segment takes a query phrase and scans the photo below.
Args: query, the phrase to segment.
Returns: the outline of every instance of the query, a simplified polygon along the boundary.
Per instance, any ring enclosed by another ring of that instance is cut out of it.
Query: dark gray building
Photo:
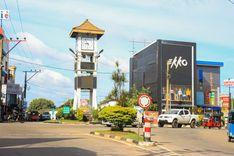
[[[172,107],[177,108],[191,108],[197,105],[203,106],[205,103],[205,98],[206,96],[205,91],[213,91],[211,96],[218,94],[217,90],[219,90],[220,84],[220,63],[214,62],[206,62],[202,61],[196,62],[196,44],[189,42],[183,42],[163,40],[157,40],[133,56],[130,60],[130,89],[134,84],[138,90],[144,87],[150,89],[153,100],[158,106],[159,111],[165,108],[166,97],[165,99],[166,92],[166,82],[167,78],[166,73],[168,68],[170,75],[170,103]],[[196,76],[200,74],[203,77],[198,80]],[[210,86],[210,83],[212,88],[208,89]],[[210,74],[212,78],[209,77]],[[216,105],[214,102],[212,104]],[[215,99],[212,99],[210,102]],[[200,99],[204,99],[203,101]]]

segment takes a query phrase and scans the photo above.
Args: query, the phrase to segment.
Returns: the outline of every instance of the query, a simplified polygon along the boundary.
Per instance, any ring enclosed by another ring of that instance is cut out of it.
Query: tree
[[[33,99],[30,103],[29,108],[28,106],[28,111],[38,111],[40,113],[44,113],[42,112],[48,111],[53,108],[55,108],[54,102],[51,100],[50,100],[43,98],[35,98],[37,99]]]
[[[108,121],[114,124],[118,129],[118,130],[123,131],[123,129],[124,125],[131,124],[136,117],[136,110],[133,108],[128,107],[114,106],[108,106],[110,107],[106,107],[101,110],[98,115],[100,120]]]
[[[73,99],[69,99],[66,101],[60,106],[58,107],[69,106],[71,109],[73,107],[73,103],[74,99],[72,98]]]
[[[138,96],[143,93],[150,94],[150,92],[149,88],[146,88],[142,87],[141,90],[137,90],[135,86],[134,84],[129,93],[129,98],[127,102],[127,105],[130,106],[137,106],[138,104]]]
[[[124,73],[121,70],[119,66],[119,64],[117,60],[115,63],[116,70],[112,73],[112,77],[111,77],[114,82],[114,87],[111,93],[112,93],[112,95],[115,99],[116,100],[118,101],[120,98],[122,90],[123,92],[124,83],[128,82],[126,81],[126,77]]]

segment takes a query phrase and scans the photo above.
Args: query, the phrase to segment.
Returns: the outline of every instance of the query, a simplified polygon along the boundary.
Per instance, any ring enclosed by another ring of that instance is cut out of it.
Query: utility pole
[[[228,111],[230,112],[232,105],[231,106],[232,102],[231,99],[232,101],[231,96],[231,85],[229,85],[229,106]],[[229,77],[228,81],[232,80],[230,79]]]
[[[2,60],[3,46],[3,39],[4,37],[3,30],[0,26],[0,121],[2,121],[2,104],[3,106],[2,97]]]
[[[169,109],[169,102],[171,101],[170,94],[170,87],[171,89],[170,84],[170,71],[169,67],[171,62],[169,60],[167,61],[166,74],[166,103],[165,108],[167,113]],[[171,104],[170,107],[171,109]]]
[[[32,79],[34,76],[40,72],[42,71],[40,70],[31,70],[27,71],[23,71],[25,75],[24,84],[24,88],[23,93],[21,99],[22,97],[22,102],[20,108],[21,111],[22,109],[22,105],[23,107],[25,100],[26,102],[27,89],[27,85],[28,81]],[[27,78],[28,74],[29,73],[34,73],[31,77]]]
[[[132,43],[132,50],[129,52],[133,53],[131,54],[134,55],[136,51],[136,44],[143,44],[144,47],[148,44],[152,43],[148,41],[147,42],[144,38],[144,41],[137,41],[133,39],[134,40],[128,41]]]

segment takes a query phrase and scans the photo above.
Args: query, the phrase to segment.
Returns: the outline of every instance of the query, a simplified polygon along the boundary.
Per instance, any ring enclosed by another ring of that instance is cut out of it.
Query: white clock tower
[[[97,59],[99,55],[97,50],[97,42],[104,33],[104,30],[101,29],[92,24],[89,20],[84,21],[80,26],[74,27],[70,33],[70,37],[76,39],[75,52],[76,56],[75,61],[75,65],[74,70],[75,68],[74,98],[73,109],[76,110],[81,106],[81,95],[82,91],[88,91],[90,95],[90,97],[89,101],[93,108],[97,109],[97,95],[96,91],[97,87]]]

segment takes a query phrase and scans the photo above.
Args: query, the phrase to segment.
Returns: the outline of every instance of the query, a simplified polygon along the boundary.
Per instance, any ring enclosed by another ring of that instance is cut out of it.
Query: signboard
[[[22,89],[19,84],[14,84],[8,83],[7,86],[7,94],[14,94],[21,95],[22,93]]]
[[[227,108],[228,110],[229,106],[229,95],[221,95],[220,98],[222,104],[222,108]]]
[[[184,43],[177,42],[173,43],[165,41],[166,42],[163,41],[161,46],[162,46],[161,52],[162,62],[162,67],[161,71],[162,75],[162,87],[161,91],[162,95],[162,102],[165,103],[166,101],[166,83],[167,79],[166,75],[168,69],[170,75],[170,100],[173,106],[174,105],[192,105],[194,97],[194,79],[195,70],[194,72],[195,62],[195,53],[194,46],[189,45]],[[167,70],[167,62],[169,65],[169,70],[168,68]]]
[[[134,107],[137,111],[137,122],[141,123],[144,121],[142,121],[144,110],[144,109],[139,106],[134,106]]]
[[[63,109],[63,114],[69,114],[70,112],[70,107],[68,106],[64,106]]]
[[[7,87],[4,83],[2,86],[2,95],[1,99],[4,105],[5,103],[6,105],[6,99]]]
[[[9,10],[0,10],[0,20],[5,20],[9,18]]]
[[[233,87],[234,85],[234,79],[230,79],[228,80],[224,80],[224,86],[231,87]]]
[[[147,94],[140,94],[138,97],[138,102],[139,106],[145,109],[149,107],[152,102],[152,98]]]
[[[144,114],[144,122],[150,122],[152,124],[156,125],[157,124],[158,112],[154,111],[145,111]]]

